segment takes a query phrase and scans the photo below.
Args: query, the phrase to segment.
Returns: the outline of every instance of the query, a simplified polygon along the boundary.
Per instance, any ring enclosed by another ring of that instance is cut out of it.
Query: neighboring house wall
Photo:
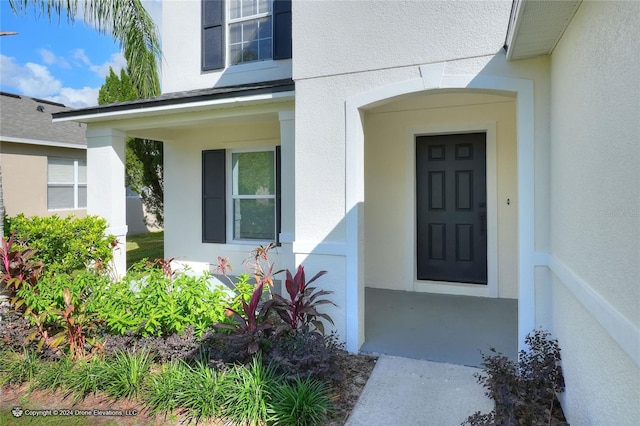
[[[2,169],[2,180],[4,201],[7,215],[14,216],[20,213],[27,215],[49,216],[55,214],[61,216],[73,215],[82,217],[86,215],[84,195],[86,191],[85,161],[86,157],[86,142],[85,135],[86,125],[77,123],[52,123],[52,113],[71,110],[59,103],[4,92],[0,92],[0,165]],[[51,182],[49,176],[50,162],[51,163]]]
[[[553,53],[551,59],[551,78],[553,90],[551,100],[551,261],[550,286],[540,289],[541,325],[550,329],[559,340],[567,389],[562,399],[570,424],[601,424],[633,425],[640,419],[640,329],[640,80],[638,76],[640,65],[638,29],[640,25],[640,7],[639,3],[583,2]]]
[[[7,216],[14,216],[20,213],[30,216],[49,216],[55,214],[62,217],[73,215],[80,217],[86,216],[86,209],[51,210],[47,208],[47,166],[49,157],[86,160],[86,150],[20,144],[3,142],[0,151],[0,159],[2,170],[3,195]]]
[[[134,235],[143,234],[149,232],[154,232],[159,231],[163,228],[156,226],[156,221],[154,216],[148,212],[142,200],[141,196],[137,195],[127,195],[126,200],[126,215],[127,231],[128,235]]]

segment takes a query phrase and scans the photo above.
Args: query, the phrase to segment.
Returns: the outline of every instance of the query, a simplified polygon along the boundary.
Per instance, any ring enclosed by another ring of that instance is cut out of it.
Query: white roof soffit
[[[505,44],[507,48],[507,60],[513,60],[522,59],[551,54],[583,0],[514,0]]]
[[[25,138],[19,138],[8,136],[4,136],[0,135],[0,142],[14,143],[34,145],[56,147],[65,148],[78,149],[87,150],[86,142],[85,144],[70,143],[53,141],[47,141],[37,140]]]
[[[245,106],[256,105],[268,103],[289,102],[295,98],[294,90],[293,91],[281,92],[248,96],[243,96],[175,104],[123,110],[110,112],[88,113],[85,115],[77,115],[70,117],[63,117],[53,118],[52,122],[75,121],[83,123],[100,122],[121,119],[128,119],[178,113],[193,112],[198,111]]]

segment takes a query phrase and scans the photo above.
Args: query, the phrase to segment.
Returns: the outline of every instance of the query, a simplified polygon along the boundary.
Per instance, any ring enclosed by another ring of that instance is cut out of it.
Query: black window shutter
[[[202,240],[206,243],[226,243],[226,202],[225,163],[226,159],[225,150],[208,150],[202,152],[202,231]]]
[[[277,145],[275,150],[276,158],[276,220],[276,235],[275,237],[276,245],[280,245],[279,237],[281,230],[281,147]]]
[[[273,4],[274,36],[273,59],[277,60],[291,58],[292,56],[292,25],[291,4],[291,0],[275,0]]]
[[[202,0],[202,70],[210,70],[224,68],[225,64],[225,53],[226,49],[225,42],[225,4],[224,0]]]

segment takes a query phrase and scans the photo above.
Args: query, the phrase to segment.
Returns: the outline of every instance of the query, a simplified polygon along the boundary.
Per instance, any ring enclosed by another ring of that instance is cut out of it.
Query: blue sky
[[[0,31],[16,31],[17,35],[0,37],[0,90],[55,101],[76,108],[96,105],[99,88],[104,82],[110,66],[117,72],[126,65],[118,44],[111,37],[101,34],[80,20],[72,26],[62,19],[59,24],[56,17],[51,24],[46,16],[37,17],[31,8],[26,16],[13,16],[8,0],[0,0]],[[160,26],[161,4],[159,0],[147,0],[143,2],[158,26]]]

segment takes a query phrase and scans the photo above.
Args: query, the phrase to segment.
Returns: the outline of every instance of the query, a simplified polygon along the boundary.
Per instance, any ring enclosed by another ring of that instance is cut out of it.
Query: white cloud
[[[49,50],[43,48],[39,50],[40,56],[43,62],[48,65],[54,65],[58,66],[62,68],[69,69],[72,67],[64,57],[58,56],[53,52]]]
[[[15,88],[20,92],[28,96],[41,97],[46,97],[58,92],[62,86],[61,82],[52,76],[47,67],[42,65],[29,62],[23,65],[16,63],[15,58],[0,55],[1,62],[0,73],[0,79],[3,85],[9,86]]]
[[[88,65],[86,66],[91,66],[91,62],[90,60],[83,49],[78,48],[72,51],[72,57],[81,64]],[[76,64],[78,63],[77,61]]]
[[[126,67],[126,61],[122,53],[113,53],[107,61],[98,65],[94,65],[86,54],[84,49],[75,49],[72,53],[73,59],[75,59],[77,66],[84,66],[93,72],[101,78],[105,78],[109,73],[109,67],[113,68],[114,72],[119,73],[121,69]]]
[[[104,63],[100,65],[94,65],[89,68],[101,77],[104,78],[109,74],[109,69],[112,68],[116,74],[119,74],[121,69],[126,67],[126,60],[123,55],[121,52],[112,54],[109,60]]]
[[[54,53],[44,48],[39,50],[39,51],[41,58],[46,64],[50,65],[55,63],[56,59],[56,57]]]
[[[85,87],[78,89],[63,87],[61,81],[52,76],[49,70],[46,66],[29,62],[23,65],[16,62],[15,58],[2,55],[0,55],[0,81],[2,85],[14,89],[17,93],[33,97],[48,99],[53,101],[62,103],[73,108],[78,108],[97,105],[97,100],[99,88]]]
[[[99,88],[84,87],[80,89],[76,89],[64,87],[60,89],[59,95],[49,97],[49,99],[73,108],[79,108],[97,105],[97,101],[99,90]]]

